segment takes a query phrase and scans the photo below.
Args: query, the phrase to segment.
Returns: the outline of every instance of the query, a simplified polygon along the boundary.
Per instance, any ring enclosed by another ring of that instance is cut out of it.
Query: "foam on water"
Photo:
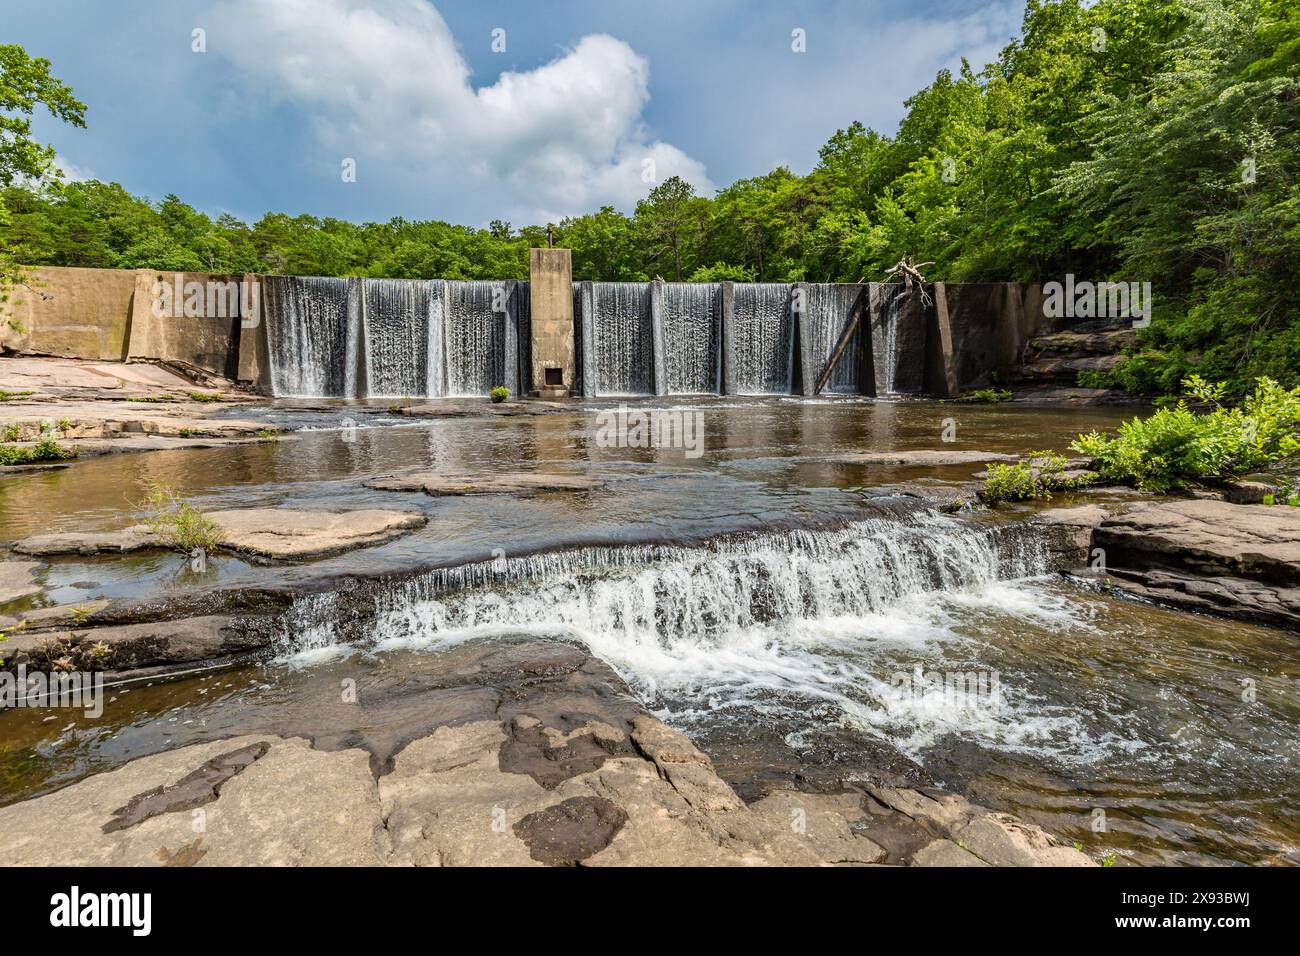
[[[1030,538],[924,513],[905,521],[872,519],[835,531],[799,531],[738,537],[699,547],[592,548],[441,569],[367,597],[368,606],[342,611],[334,595],[314,596],[299,602],[281,645],[291,658],[360,636],[370,651],[435,648],[476,638],[513,635],[577,640],[619,671],[639,695],[666,718],[681,725],[740,709],[799,716],[810,704],[827,705],[838,720],[887,739],[914,755],[949,733],[959,733],[996,748],[1050,752],[1072,760],[1095,760],[1106,748],[1087,735],[1081,710],[1045,704],[1019,682],[996,701],[955,708],[925,693],[900,694],[895,678],[915,668],[980,671],[981,629],[962,626],[995,618],[1055,629],[1089,627],[1085,609],[1036,578],[1045,568],[1045,558]]]

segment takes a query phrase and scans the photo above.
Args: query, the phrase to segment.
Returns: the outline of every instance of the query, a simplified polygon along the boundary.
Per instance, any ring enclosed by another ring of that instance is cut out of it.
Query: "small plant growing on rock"
[[[266,428],[268,429],[260,429],[256,434],[257,438],[265,442],[272,442],[278,440],[279,436],[278,430]]]
[[[31,448],[9,445],[0,445],[0,465],[20,465],[67,460],[75,456],[75,452],[61,446],[51,435],[45,434]]]
[[[503,386],[499,386],[491,389],[490,394],[491,401],[494,403],[499,403],[508,399],[510,394],[509,389]]]
[[[216,394],[197,392],[192,391],[188,393],[188,397],[193,401],[201,403],[212,403],[220,401],[220,395]]]
[[[219,533],[215,524],[174,489],[149,478],[144,484],[146,493],[144,499],[134,505],[146,513],[145,524],[163,543],[189,553],[197,549],[212,551],[220,545]]]
[[[1067,460],[1060,454],[1049,451],[1035,451],[1024,460],[1011,464],[996,463],[989,466],[984,486],[979,492],[980,500],[989,505],[1005,501],[1021,501],[1039,499],[1051,499],[1053,491],[1077,487],[1089,483],[1095,476],[1090,473],[1071,476],[1064,475]]]
[[[998,403],[1012,400],[1013,394],[1010,390],[997,388],[987,388],[977,390],[970,395],[968,400],[975,403],[997,404]]]
[[[18,399],[22,397],[29,396],[33,394],[31,390],[23,391],[9,391],[4,389],[0,389],[0,402],[10,401]]]

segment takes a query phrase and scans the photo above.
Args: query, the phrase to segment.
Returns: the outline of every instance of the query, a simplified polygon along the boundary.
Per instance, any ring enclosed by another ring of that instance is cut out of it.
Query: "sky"
[[[369,221],[434,218],[477,226],[498,218],[519,225],[551,221],[610,205],[629,212],[657,181],[679,174],[704,194],[784,165],[801,174],[811,170],[826,139],[855,120],[892,135],[904,113],[904,100],[965,57],[979,69],[1018,33],[1024,0],[788,0],[781,2],[722,0],[513,0],[1,0],[0,43],[19,43],[33,56],[45,56],[88,108],[83,131],[38,114],[33,128],[41,141],[54,145],[69,176],[119,182],[132,193],[157,199],[171,192],[211,215],[229,213],[251,222],[270,210]]]

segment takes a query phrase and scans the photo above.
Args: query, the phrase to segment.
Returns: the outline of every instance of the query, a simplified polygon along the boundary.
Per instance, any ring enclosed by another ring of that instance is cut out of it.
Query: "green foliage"
[[[144,483],[145,495],[141,501],[132,504],[145,513],[145,525],[165,544],[189,553],[197,549],[212,551],[220,545],[219,533],[215,524],[174,489],[152,479],[146,479]]]
[[[33,446],[17,445],[0,445],[0,466],[8,466],[62,461],[75,457],[76,452],[63,447],[49,434],[42,436]]]
[[[10,401],[34,394],[31,390],[24,391],[11,391],[0,389],[0,402]]]
[[[1210,408],[1205,412],[1195,411],[1186,400],[1161,408],[1146,419],[1136,418],[1121,425],[1115,438],[1095,432],[1080,436],[1070,447],[1093,460],[1093,467],[1107,480],[1129,482],[1149,491],[1164,492],[1185,487],[1189,482],[1222,480],[1291,461],[1300,455],[1300,385],[1288,391],[1269,378],[1259,378],[1253,391],[1237,407],[1222,405],[1228,387],[1224,383],[1210,384],[1196,375],[1183,382],[1189,397]]]
[[[731,281],[877,281],[904,253],[935,262],[925,275],[946,281],[1059,280],[1068,272],[1092,280],[1151,281],[1154,312],[1134,354],[1110,372],[1082,374],[1080,383],[1152,395],[1172,394],[1190,373],[1229,383],[1228,394],[1242,397],[1262,375],[1289,387],[1300,384],[1300,302],[1294,294],[1300,238],[1300,16],[1292,0],[1028,0],[1021,31],[990,65],[944,70],[906,102],[907,113],[893,137],[853,123],[829,136],[815,168],[802,177],[783,167],[732,183],[709,198],[676,176],[652,186],[630,216],[610,206],[554,224],[556,243],[571,249],[575,279]],[[110,183],[32,184],[0,176],[0,248],[22,249],[25,264],[455,279],[527,278],[529,248],[546,244],[546,228],[495,221],[480,230],[435,220],[355,224],[328,217],[269,213],[250,226],[230,216],[210,218],[171,195],[153,203]],[[17,47],[3,47],[33,93],[0,103],[21,118],[40,102],[68,122],[81,122],[81,104]],[[22,153],[27,175],[48,154]]]
[[[975,391],[965,398],[969,401],[976,403],[996,404],[1002,402],[1012,400],[1013,394],[1010,390],[993,387],[981,389]]]
[[[200,403],[214,403],[221,401],[221,396],[216,394],[191,391],[187,393],[190,400]]]
[[[510,393],[508,388],[504,386],[498,386],[491,389],[489,394],[490,398],[493,403],[499,403],[503,402],[509,398]]]
[[[1037,499],[1051,499],[1052,491],[1078,487],[1093,481],[1092,474],[1067,477],[1062,474],[1068,461],[1062,455],[1049,451],[1035,451],[1023,460],[1012,464],[996,463],[989,466],[985,483],[979,492],[980,500],[990,505],[1005,501],[1021,501]]]

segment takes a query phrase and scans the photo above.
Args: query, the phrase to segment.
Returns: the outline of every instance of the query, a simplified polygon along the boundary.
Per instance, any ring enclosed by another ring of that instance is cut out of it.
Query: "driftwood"
[[[910,256],[905,256],[885,274],[885,280],[901,277],[905,288],[905,294],[909,294],[915,289],[919,289],[923,305],[928,307],[933,304],[932,300],[926,288],[927,283],[919,269],[934,264],[933,262],[914,263]]]
[[[865,302],[869,296],[869,292],[865,288],[856,301],[850,317],[827,364],[816,380],[812,394],[816,395],[821,392],[841,360],[851,341],[855,330],[859,324],[862,315],[865,310]]]

